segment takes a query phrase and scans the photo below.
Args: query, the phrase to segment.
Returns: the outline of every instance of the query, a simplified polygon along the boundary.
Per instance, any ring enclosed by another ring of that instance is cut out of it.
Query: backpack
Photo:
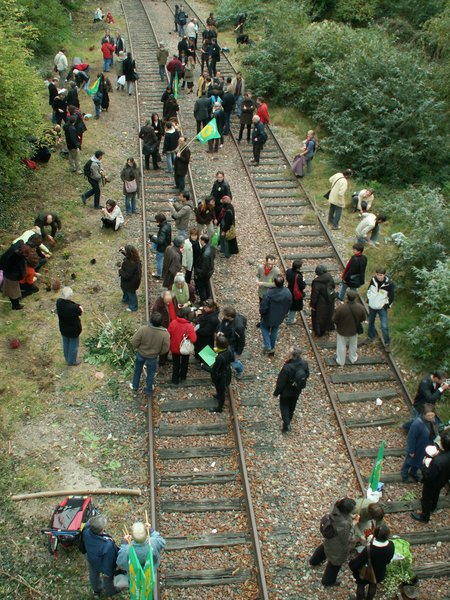
[[[88,178],[91,177],[91,173],[92,159],[89,159],[85,164],[83,168],[83,170],[84,176]]]
[[[235,328],[237,328],[241,329],[245,331],[247,324],[247,319],[244,315],[238,314],[237,313],[235,320]],[[238,336],[240,335],[238,334],[237,334]]]
[[[296,302],[302,299],[304,295],[302,290],[300,289],[298,281],[298,273],[295,273],[294,283],[292,293],[293,298]]]
[[[299,369],[296,369],[294,375],[290,381],[290,385],[298,390],[303,390],[306,386],[308,376],[304,370],[303,368]]]
[[[338,534],[334,526],[333,521],[332,514],[328,513],[321,518],[320,525],[320,531],[322,535],[326,539],[331,539],[333,538]]]
[[[185,12],[181,11],[179,11],[177,19],[179,24],[181,25],[185,25],[187,16]]]

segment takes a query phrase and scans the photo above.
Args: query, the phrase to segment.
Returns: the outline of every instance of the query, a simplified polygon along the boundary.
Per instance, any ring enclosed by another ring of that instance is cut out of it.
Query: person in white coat
[[[329,207],[328,224],[331,225],[334,230],[340,229],[339,224],[343,209],[345,206],[345,196],[348,186],[348,179],[350,179],[352,175],[352,169],[345,169],[344,171],[334,174],[329,180],[331,187],[328,196]]]
[[[59,88],[64,88],[65,83],[68,70],[68,63],[64,48],[61,48],[59,52],[55,55],[54,60],[54,66],[59,76]]]
[[[105,228],[111,228],[117,231],[124,222],[124,218],[121,210],[114,200],[107,200],[106,204],[104,208],[102,208],[101,226]]]
[[[182,260],[182,265],[185,270],[185,280],[188,285],[191,281],[193,272],[194,265],[200,255],[199,232],[196,227],[192,227],[189,232],[189,236],[184,242],[184,250]]]

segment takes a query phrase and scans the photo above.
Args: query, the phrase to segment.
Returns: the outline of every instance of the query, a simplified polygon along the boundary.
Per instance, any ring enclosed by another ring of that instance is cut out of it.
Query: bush
[[[38,54],[55,54],[58,48],[66,39],[69,33],[70,21],[68,13],[59,0],[17,0],[18,6],[22,8],[23,14],[23,22],[27,24],[32,23],[37,33],[31,45],[31,49]]]
[[[119,318],[112,321],[108,319],[106,322],[100,321],[95,331],[84,343],[88,349],[84,359],[90,364],[98,366],[108,365],[114,369],[120,370],[123,376],[127,376],[133,371],[135,358],[135,352],[132,346],[131,342],[135,329],[130,321],[124,321]]]

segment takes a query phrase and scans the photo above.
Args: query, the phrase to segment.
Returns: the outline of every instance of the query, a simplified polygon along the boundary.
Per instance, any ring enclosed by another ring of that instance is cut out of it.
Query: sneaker
[[[134,388],[132,383],[130,381],[129,386],[129,387],[133,392],[137,392],[138,390],[135,388]]]
[[[218,407],[213,407],[215,408],[210,408],[209,411],[211,413],[223,413],[223,409]]]
[[[341,228],[341,226],[332,226],[332,230],[340,230]]]
[[[152,278],[156,280],[160,280],[161,278],[161,276],[156,273],[152,273]]]
[[[267,354],[268,357],[273,357],[275,356],[275,352],[274,349],[272,349],[268,351]]]

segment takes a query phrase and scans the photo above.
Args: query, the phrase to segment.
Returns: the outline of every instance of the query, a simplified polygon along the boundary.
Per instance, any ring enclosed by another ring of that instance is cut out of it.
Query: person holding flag
[[[218,149],[223,147],[223,131],[225,124],[225,114],[222,106],[220,102],[214,102],[213,108],[212,119],[210,124],[213,120],[215,123],[217,135],[211,136],[208,139],[208,153],[218,152]],[[201,131],[199,135],[202,133]]]
[[[101,105],[103,97],[102,80],[102,74],[98,74],[97,79],[93,85],[89,87],[87,85],[85,88],[86,92],[92,99],[94,103],[95,109],[95,118],[98,119],[100,118],[101,109]]]
[[[124,528],[124,539],[121,544],[117,558],[117,567],[123,570],[128,574],[129,580],[129,588],[131,600],[149,600],[152,596],[153,589],[155,581],[155,574],[160,564],[160,556],[166,545],[164,538],[156,531],[152,529],[149,523],[135,522],[131,529],[131,535]]]

